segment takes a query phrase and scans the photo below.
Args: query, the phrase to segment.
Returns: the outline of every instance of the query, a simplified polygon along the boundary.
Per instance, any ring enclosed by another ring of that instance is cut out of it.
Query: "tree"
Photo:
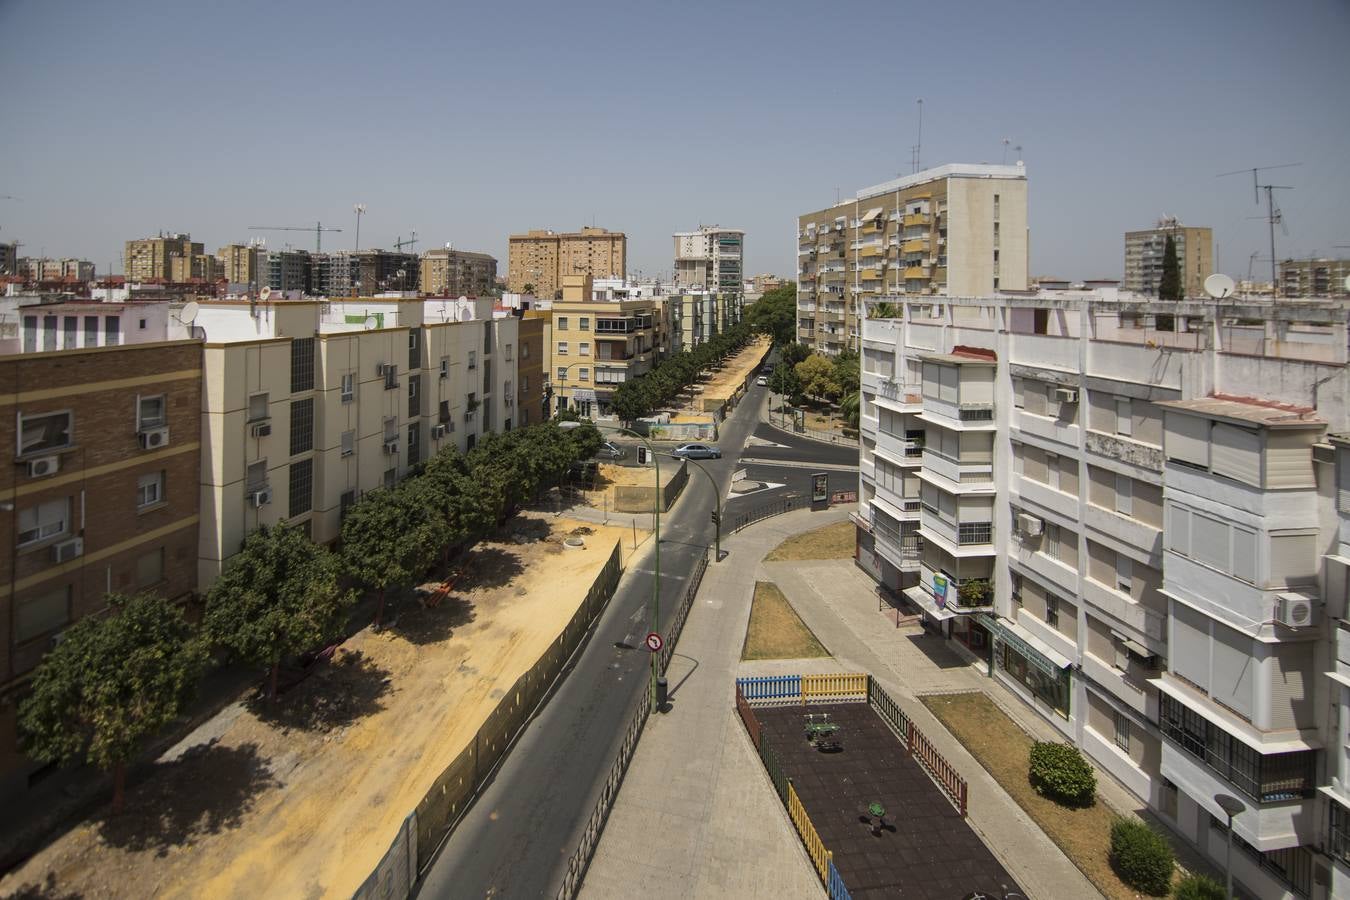
[[[881,301],[872,304],[868,312],[868,317],[874,319],[894,319],[901,318],[901,312],[898,306],[888,301]]]
[[[831,398],[839,394],[839,386],[835,378],[833,362],[821,355],[813,354],[795,366],[794,371],[801,383],[802,389],[807,395],[819,398]]]
[[[211,642],[225,647],[251,664],[270,667],[268,698],[275,699],[280,665],[284,658],[313,648],[339,633],[356,596],[339,585],[340,563],[328,549],[314,544],[300,529],[283,523],[270,528],[263,526],[248,535],[241,549],[208,593],[203,628]]]
[[[522,289],[522,293],[530,295],[533,295],[535,291],[535,285],[532,283],[526,283]]]
[[[860,421],[860,393],[857,389],[843,396],[840,402],[840,410],[850,427],[858,429]]]
[[[63,639],[44,658],[34,674],[31,694],[22,704],[18,715],[27,751],[40,760],[64,763],[84,757],[104,771],[112,770],[114,779],[113,813],[122,810],[126,765],[144,740],[175,719],[190,700],[207,659],[204,645],[193,639],[180,609],[166,600],[148,595],[128,597],[109,595],[110,615],[86,617],[65,630]]]
[[[430,564],[425,543],[407,539],[407,533],[417,528],[421,520],[417,497],[406,492],[389,489],[377,489],[367,493],[360,502],[349,510],[341,531],[342,563],[347,572],[367,588],[377,591],[378,600],[374,626],[377,630],[382,626],[382,619],[388,588],[409,585],[415,576]]]
[[[1163,260],[1163,266],[1159,284],[1159,300],[1180,302],[1183,298],[1183,291],[1175,242],[1170,232],[1166,238]]]
[[[857,352],[852,350],[844,350],[833,359],[833,380],[838,386],[838,393],[842,395],[859,392],[860,388],[859,358]]]
[[[805,360],[812,352],[810,348],[805,344],[798,342],[794,342],[783,347],[781,353],[781,361],[784,365],[793,366]]]
[[[746,312],[746,319],[757,331],[770,335],[775,346],[786,346],[796,340],[797,315],[796,308],[796,284],[789,282],[764,294],[750,306]]]
[[[769,379],[769,387],[773,391],[789,398],[799,396],[802,390],[801,382],[793,368],[785,365],[775,368]]]

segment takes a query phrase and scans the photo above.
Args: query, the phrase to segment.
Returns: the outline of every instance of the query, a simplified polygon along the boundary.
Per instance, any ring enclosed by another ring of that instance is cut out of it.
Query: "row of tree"
[[[269,669],[267,697],[274,699],[282,661],[319,647],[343,632],[360,587],[378,594],[375,627],[380,626],[388,590],[408,587],[439,560],[483,537],[539,492],[561,483],[574,462],[592,457],[602,441],[598,431],[587,423],[567,431],[554,421],[484,438],[466,457],[449,447],[428,461],[421,471],[392,488],[372,490],[347,512],[337,553],[312,542],[300,528],[284,524],[254,530],[208,593],[201,628],[192,628],[177,605],[155,595],[108,596],[109,615],[87,617],[72,625],[35,671],[31,692],[19,711],[27,751],[40,760],[63,762],[84,759],[114,774],[114,811],[122,805],[126,765],[144,740],[174,720],[191,699],[214,647],[250,664]]]
[[[718,365],[749,343],[754,333],[750,322],[743,321],[716,335],[691,350],[683,351],[667,358],[647,373],[635,379],[621,383],[612,395],[611,408],[620,419],[629,423],[646,416],[672,403],[684,389],[695,383],[702,373]]]

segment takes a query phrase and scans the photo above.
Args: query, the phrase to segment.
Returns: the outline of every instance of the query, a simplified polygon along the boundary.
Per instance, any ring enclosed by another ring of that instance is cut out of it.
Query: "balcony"
[[[930,540],[955,557],[961,558],[995,554],[996,550],[992,545],[994,535],[992,521],[946,521],[933,508],[924,506],[921,511],[920,534],[925,540]]]
[[[972,455],[963,457],[949,457],[929,445],[921,447],[923,472],[921,476],[927,480],[942,479],[933,482],[949,492],[953,492],[950,485],[958,485],[965,489],[958,493],[984,493],[994,491],[992,462]]]
[[[906,279],[927,279],[931,277],[931,271],[928,266],[908,266],[903,270],[903,274]]]
[[[932,568],[928,562],[920,562],[920,579],[918,588],[909,589],[919,591],[926,596],[928,603],[922,605],[963,612],[972,612],[992,610],[994,597],[992,581],[986,577],[969,577],[959,580],[945,570]]]
[[[906,214],[903,218],[902,223],[904,227],[917,226],[927,226],[931,225],[932,219],[930,214],[924,213],[918,213],[916,214]]]
[[[901,245],[901,253],[921,253],[926,252],[929,248],[929,240],[926,238],[914,239],[905,240]]]

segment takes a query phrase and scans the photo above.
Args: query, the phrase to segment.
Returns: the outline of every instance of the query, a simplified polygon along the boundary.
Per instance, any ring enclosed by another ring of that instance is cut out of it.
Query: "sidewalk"
[[[991,688],[989,680],[932,639],[917,637],[917,627],[895,629],[876,609],[874,585],[850,560],[763,563],[762,558],[786,537],[847,517],[848,507],[823,513],[797,511],[767,520],[727,540],[728,561],[709,569],[671,667],[672,711],[649,721],[585,881],[581,895],[588,898],[627,897],[637,889],[656,897],[742,896],[819,897],[821,886],[731,705],[732,679],[746,675],[846,671],[870,671],[970,783],[970,824],[1031,898],[1100,897],[1086,878],[916,699],[916,692]],[[756,579],[774,581],[835,659],[738,661]]]

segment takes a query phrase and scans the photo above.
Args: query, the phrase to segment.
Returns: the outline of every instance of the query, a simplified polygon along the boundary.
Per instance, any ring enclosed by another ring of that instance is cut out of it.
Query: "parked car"
[[[756,386],[768,386],[769,382],[768,376],[764,375],[760,375],[756,380]]]
[[[618,460],[626,458],[627,454],[626,448],[621,447],[613,442],[605,441],[600,447],[594,456],[598,459]]]
[[[691,459],[720,459],[722,455],[718,447],[697,443],[690,443],[679,446],[672,451],[672,456]]]

